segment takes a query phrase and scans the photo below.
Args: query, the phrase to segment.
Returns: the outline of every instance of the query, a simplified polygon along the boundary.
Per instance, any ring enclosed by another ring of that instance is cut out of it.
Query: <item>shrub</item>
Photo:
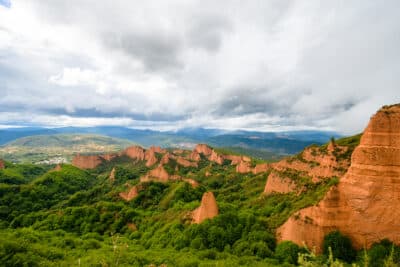
[[[338,231],[334,231],[326,235],[323,242],[323,254],[325,255],[329,255],[329,246],[332,250],[332,253],[334,258],[340,259],[350,263],[351,262],[355,259],[356,253],[355,249],[352,246],[351,241],[349,238]]]
[[[276,258],[281,262],[285,262],[293,264],[297,264],[298,254],[305,251],[304,250],[296,244],[290,241],[283,241],[276,246],[275,255]]]

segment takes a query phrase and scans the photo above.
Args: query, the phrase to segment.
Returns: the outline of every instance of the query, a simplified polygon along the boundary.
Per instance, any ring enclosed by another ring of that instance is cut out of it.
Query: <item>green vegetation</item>
[[[323,243],[323,252],[325,255],[329,255],[331,249],[334,257],[342,260],[347,262],[351,262],[355,259],[356,253],[356,252],[352,246],[351,241],[347,236],[345,236],[338,231],[334,231],[325,236]]]
[[[400,262],[400,249],[387,241],[376,244],[368,251],[353,252],[350,240],[336,231],[325,238],[324,255],[316,256],[310,251],[291,242],[276,243],[275,229],[300,209],[318,203],[330,187],[338,182],[337,178],[328,179],[313,184],[309,178],[300,173],[281,173],[294,180],[305,189],[300,193],[261,195],[269,172],[258,174],[238,174],[230,164],[219,165],[202,158],[198,168],[178,166],[173,160],[165,167],[169,173],[196,180],[201,185],[195,188],[182,181],[163,183],[151,182],[139,184],[139,178],[149,170],[142,162],[133,161],[126,157],[119,157],[102,164],[94,170],[85,171],[64,163],[60,171],[53,170],[54,166],[43,166],[6,163],[6,168],[0,171],[0,262],[5,266],[146,266],[151,264],[173,266],[296,266],[345,266],[343,262],[355,262],[361,266],[368,262],[372,266],[382,266],[388,262]],[[199,206],[202,196],[205,191],[212,191],[217,199],[220,215],[200,224],[191,224],[190,212]],[[139,185],[139,195],[129,202],[120,199],[119,194],[133,185]],[[111,181],[108,174],[115,168],[115,180]],[[350,145],[355,142],[348,140]]]

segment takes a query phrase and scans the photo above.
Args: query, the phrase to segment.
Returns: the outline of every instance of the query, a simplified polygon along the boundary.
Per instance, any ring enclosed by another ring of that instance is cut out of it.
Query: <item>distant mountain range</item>
[[[9,143],[21,138],[31,136],[49,136],[61,134],[93,134],[128,140],[145,147],[153,145],[164,147],[192,148],[196,143],[206,143],[215,147],[229,148],[231,150],[265,159],[274,159],[280,156],[297,153],[310,144],[321,144],[325,143],[332,137],[340,137],[339,133],[323,131],[297,131],[277,132],[235,131],[231,131],[216,129],[194,128],[186,128],[175,131],[161,131],[134,129],[124,127],[106,126],[99,127],[71,127],[53,128],[31,127],[0,129],[0,146],[10,145]],[[50,146],[51,139],[42,138],[40,140],[42,146]],[[35,142],[39,141],[35,138]]]

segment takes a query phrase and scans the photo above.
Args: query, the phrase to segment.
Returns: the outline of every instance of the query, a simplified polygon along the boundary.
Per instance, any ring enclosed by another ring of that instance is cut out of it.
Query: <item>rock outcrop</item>
[[[157,163],[158,160],[154,151],[155,150],[148,149],[150,150],[146,150],[145,154],[146,166],[149,167],[150,167]]]
[[[198,144],[194,149],[197,153],[202,154],[205,156],[210,156],[212,152],[212,148],[205,144]]]
[[[100,165],[104,159],[103,160],[102,156],[96,155],[82,155],[78,154],[73,158],[72,163],[72,165],[81,169],[93,169]]]
[[[154,169],[149,171],[146,175],[141,177],[140,180],[142,182],[156,181],[159,182],[168,182],[169,178],[170,180],[170,176],[168,173],[161,164]]]
[[[199,185],[199,183],[193,179],[189,178],[183,178],[182,180],[187,183],[191,185],[193,188],[197,188]]]
[[[129,157],[133,159],[140,160],[145,160],[145,151],[142,147],[138,146],[133,146],[126,148],[124,152],[122,153]]]
[[[197,162],[201,160],[201,157],[199,153],[195,150],[193,150],[189,156],[189,159],[193,161]]]
[[[279,176],[288,179],[275,179],[276,177],[268,177],[265,193],[271,192],[286,193],[294,191],[300,192],[304,188],[293,188],[297,181],[294,181],[292,176],[305,178],[309,179],[311,183],[317,183],[325,179],[329,179],[335,177],[342,177],[346,172],[350,165],[350,161],[349,156],[344,156],[350,152],[348,146],[340,146],[331,142],[326,146],[321,147],[313,146],[307,148],[301,153],[299,155],[284,159],[276,163],[269,164],[269,168],[277,172],[271,172],[270,176],[280,173]],[[291,191],[287,190],[288,182],[290,185]],[[278,190],[279,188],[286,189],[280,192]],[[268,190],[267,186],[272,186],[272,188]],[[255,173],[256,166],[252,173]],[[287,177],[283,177],[286,173]],[[289,180],[293,180],[293,181],[289,183]],[[261,168],[268,168],[264,166]]]
[[[216,152],[215,150],[212,150],[210,157],[209,155],[209,160],[214,162],[220,165],[222,165],[224,161],[224,157]]]
[[[276,193],[287,193],[295,191],[297,188],[297,184],[292,180],[288,178],[282,177],[276,172],[272,171],[268,177],[267,182],[265,186],[264,192],[265,194]]]
[[[125,185],[129,188],[128,189],[126,192],[123,192],[119,193],[119,196],[123,199],[127,201],[131,201],[133,199],[138,196],[138,187],[136,186],[132,186],[132,187],[128,184]]]
[[[213,193],[211,192],[205,192],[202,197],[201,204],[197,209],[192,212],[192,219],[193,223],[200,223],[207,219],[209,219],[213,218],[219,214],[218,206],[215,198]]]
[[[267,172],[270,168],[269,164],[265,163],[260,163],[262,164],[257,164],[252,171],[254,173],[252,174],[257,174]]]
[[[109,181],[112,182],[116,181],[115,180],[115,171],[116,173],[115,166],[110,173],[109,177]]]
[[[178,164],[185,167],[198,167],[197,162],[192,162],[180,156],[179,155],[176,159],[177,164]]]
[[[62,167],[60,164],[57,164],[53,170],[56,171],[61,171]]]
[[[239,164],[236,167],[236,172],[241,173],[247,173],[252,172],[252,169],[249,162],[248,162],[241,160]]]
[[[334,230],[338,230],[350,237],[356,248],[370,247],[373,243],[385,238],[389,239],[396,244],[400,244],[400,147],[400,104],[384,107],[373,116],[363,134],[359,145],[353,152],[350,167],[337,186],[332,187],[321,202],[317,205],[301,210],[288,219],[277,231],[277,240],[291,240],[298,244],[304,243],[308,246],[320,249],[324,236]]]

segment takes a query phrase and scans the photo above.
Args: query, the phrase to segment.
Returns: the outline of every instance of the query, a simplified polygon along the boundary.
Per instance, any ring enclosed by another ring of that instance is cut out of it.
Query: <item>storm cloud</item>
[[[400,1],[245,1],[97,1],[93,0],[75,1],[48,0],[38,1],[16,1],[0,1],[0,43],[0,124],[30,124],[51,126],[72,125],[116,125],[161,129],[175,129],[183,127],[203,127],[258,130],[319,129],[333,130],[345,133],[355,133],[361,131],[372,114],[382,105],[400,102],[400,34]]]

